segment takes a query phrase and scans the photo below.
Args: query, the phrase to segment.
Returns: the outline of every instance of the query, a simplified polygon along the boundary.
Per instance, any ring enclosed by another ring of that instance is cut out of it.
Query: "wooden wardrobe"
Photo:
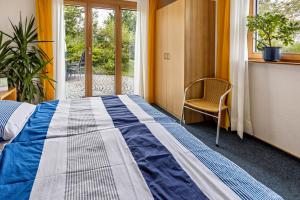
[[[178,0],[166,6],[157,10],[156,29],[156,49],[155,82],[155,103],[166,110],[177,118],[181,117],[182,108],[184,93],[184,88],[193,81],[200,78],[214,76],[215,28],[215,2],[211,0]],[[197,97],[201,92],[201,88],[197,87],[190,95]],[[193,113],[186,113],[191,122]]]

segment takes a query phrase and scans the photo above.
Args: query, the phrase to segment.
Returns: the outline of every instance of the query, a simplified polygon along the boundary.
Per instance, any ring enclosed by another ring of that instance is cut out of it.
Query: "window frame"
[[[262,55],[261,53],[255,52],[254,46],[255,42],[254,34],[249,32],[248,33],[248,54],[249,60],[255,60],[262,61]],[[283,62],[299,63],[300,61],[300,54],[282,53],[282,55],[280,61]],[[250,0],[249,13],[250,16],[254,16],[256,13],[256,4],[257,0]]]

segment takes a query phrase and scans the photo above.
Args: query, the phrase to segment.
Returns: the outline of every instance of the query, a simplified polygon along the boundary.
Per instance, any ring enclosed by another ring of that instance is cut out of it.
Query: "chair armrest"
[[[220,97],[219,106],[219,111],[220,113],[222,108],[223,102],[230,92],[231,92],[232,88],[231,85],[228,90]]]

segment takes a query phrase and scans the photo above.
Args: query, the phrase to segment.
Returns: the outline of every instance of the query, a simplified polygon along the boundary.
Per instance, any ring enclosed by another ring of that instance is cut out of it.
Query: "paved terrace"
[[[108,95],[110,95],[115,94],[114,89],[115,82],[114,79],[115,79],[113,75],[93,75],[93,96]],[[81,98],[85,96],[85,79],[84,75],[72,75],[72,77],[69,77],[67,81],[66,82],[66,98],[69,99],[74,99]],[[122,91],[123,94],[133,94],[133,89],[134,91],[133,84],[133,77],[123,76]]]

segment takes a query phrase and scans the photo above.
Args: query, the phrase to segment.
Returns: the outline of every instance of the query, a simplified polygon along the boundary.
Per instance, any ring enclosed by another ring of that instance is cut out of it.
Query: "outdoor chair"
[[[66,63],[66,80],[67,80],[71,77],[73,76],[71,75],[75,75],[77,74],[81,78],[83,70],[84,72],[85,62],[85,52],[82,53],[82,54],[79,62],[71,63]]]
[[[219,136],[221,121],[221,117],[222,111],[226,110],[230,119],[229,107],[224,103],[227,97],[231,90],[231,84],[227,81],[221,79],[213,78],[203,78],[193,82],[189,85],[187,87],[184,92],[184,102],[182,111],[182,115],[180,123],[185,122],[184,110],[187,109],[198,112],[202,114],[210,116],[218,119],[217,128],[216,142],[216,146],[220,145],[219,144]],[[202,81],[204,89],[203,97],[197,98],[187,99],[187,95],[191,88],[192,88],[198,83],[199,85]]]

